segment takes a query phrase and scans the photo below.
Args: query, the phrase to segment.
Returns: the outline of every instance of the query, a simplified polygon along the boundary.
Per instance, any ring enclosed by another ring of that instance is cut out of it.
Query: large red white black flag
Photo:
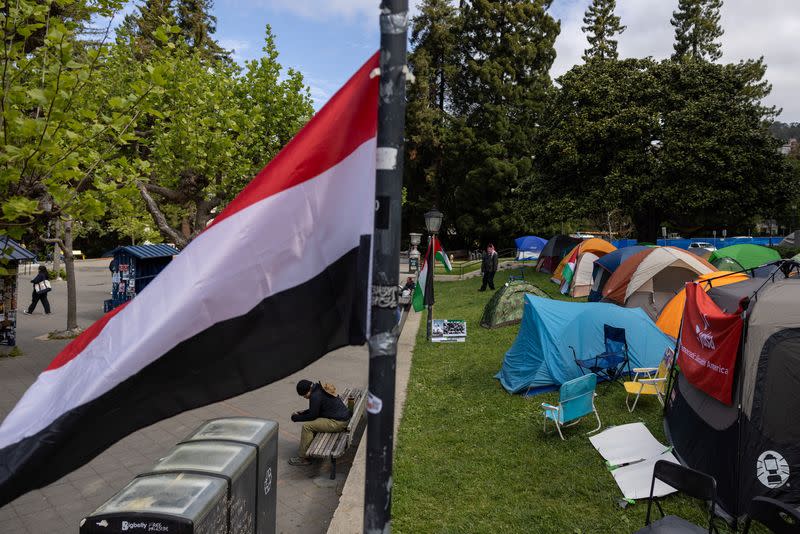
[[[0,426],[0,506],[28,491],[46,485],[82,465],[127,434],[172,415],[252,390],[296,372],[331,350],[349,344],[363,344],[367,332],[369,272],[374,213],[378,80],[369,73],[379,65],[376,53],[201,234],[134,300],[106,315],[69,344],[38,377]]]

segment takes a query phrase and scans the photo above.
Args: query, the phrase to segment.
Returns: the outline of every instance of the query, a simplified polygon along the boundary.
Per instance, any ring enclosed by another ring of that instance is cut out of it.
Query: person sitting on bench
[[[334,433],[346,431],[351,414],[347,407],[336,394],[334,386],[330,384],[314,383],[305,379],[299,381],[296,386],[296,390],[299,395],[309,400],[309,408],[306,410],[294,412],[291,417],[292,422],[303,422],[298,456],[290,458],[289,464],[295,466],[311,465],[311,459],[306,457],[306,453],[316,434],[320,432]]]

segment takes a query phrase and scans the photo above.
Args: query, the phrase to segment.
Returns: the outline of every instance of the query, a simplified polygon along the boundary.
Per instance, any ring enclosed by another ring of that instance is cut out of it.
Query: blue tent
[[[588,302],[599,302],[602,298],[602,288],[614,272],[622,263],[635,254],[650,248],[646,246],[636,245],[618,249],[599,258],[594,264],[592,276],[592,288],[588,297]]]
[[[547,240],[541,238],[536,236],[524,236],[515,239],[516,249],[517,247],[517,260],[534,259],[538,258],[539,254],[547,243]]]
[[[675,343],[660,331],[641,308],[624,308],[614,304],[569,302],[541,298],[528,294],[525,298],[523,317],[517,338],[506,354],[501,369],[496,375],[505,389],[511,393],[522,392],[529,388],[548,390],[581,375],[568,346],[573,346],[580,359],[604,352],[604,324],[626,329],[631,367],[657,367],[663,357],[664,351]]]

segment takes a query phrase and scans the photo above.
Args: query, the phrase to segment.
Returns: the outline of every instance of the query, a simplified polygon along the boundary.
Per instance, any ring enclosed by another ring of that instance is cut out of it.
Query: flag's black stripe
[[[368,236],[359,248],[353,249],[312,280],[266,299],[245,315],[222,322],[181,343],[141,371],[98,398],[66,413],[41,432],[0,450],[0,506],[29,491],[51,483],[92,459],[118,440],[136,430],[179,413],[250,391],[285,377],[303,368],[328,352],[344,345],[363,343],[365,338],[366,278],[370,249]],[[154,320],[159,310],[153,310]]]

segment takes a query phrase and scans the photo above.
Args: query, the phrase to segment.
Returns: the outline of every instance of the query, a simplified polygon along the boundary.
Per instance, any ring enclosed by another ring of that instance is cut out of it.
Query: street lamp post
[[[431,342],[432,336],[432,309],[434,301],[434,276],[435,264],[434,260],[435,254],[435,244],[436,234],[439,232],[443,218],[443,214],[435,208],[434,208],[424,214],[426,228],[429,234],[428,256],[426,260],[428,267],[428,278],[425,285],[425,301],[427,304],[427,340]]]

